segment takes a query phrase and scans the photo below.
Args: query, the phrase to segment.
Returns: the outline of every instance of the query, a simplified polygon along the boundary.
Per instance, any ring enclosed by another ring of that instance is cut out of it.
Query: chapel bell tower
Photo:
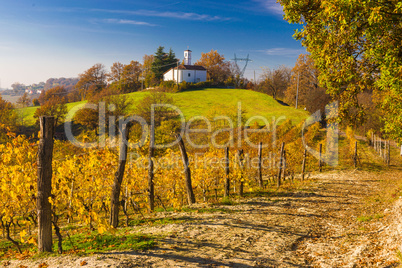
[[[184,51],[184,65],[191,65],[191,53],[192,51],[188,49]]]

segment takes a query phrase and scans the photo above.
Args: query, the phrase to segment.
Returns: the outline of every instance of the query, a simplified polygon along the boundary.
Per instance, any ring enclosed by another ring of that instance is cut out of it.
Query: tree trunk
[[[191,169],[190,171],[188,156],[186,150],[185,145],[181,136],[178,133],[177,139],[178,137],[180,152],[181,150],[183,164],[184,168],[185,177],[185,181],[187,194],[188,204],[190,205],[195,203],[195,196],[193,192],[191,176]]]
[[[54,221],[52,222],[55,230],[56,235],[58,238],[58,252],[59,254],[63,254],[62,242],[63,240],[62,236],[60,232],[60,228],[57,224],[57,220],[58,220],[56,215],[54,214],[53,213],[54,217]]]
[[[110,216],[110,225],[117,229],[119,219],[118,221],[120,203],[119,199],[120,197],[121,187],[124,175],[127,159],[127,154],[128,148],[127,144],[129,133],[129,127],[127,124],[123,124],[121,131],[120,151],[119,160],[119,164],[117,172],[115,174],[114,182],[111,195]]]
[[[48,198],[51,196],[52,170],[53,147],[54,125],[54,118],[44,116],[40,118],[40,132],[41,134],[38,152],[37,162],[38,166],[37,190],[38,188],[37,198],[38,231],[38,252],[52,252],[52,218],[51,205]]]
[[[284,147],[285,143],[283,141],[282,144],[280,152],[279,166],[277,182],[277,187],[279,188],[281,184],[282,168],[283,163]]]
[[[306,158],[307,150],[305,147],[303,155],[302,170],[302,179],[303,181],[305,176],[305,172]]]

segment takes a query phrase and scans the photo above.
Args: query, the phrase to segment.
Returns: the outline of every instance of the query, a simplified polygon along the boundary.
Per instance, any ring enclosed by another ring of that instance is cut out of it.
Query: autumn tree
[[[32,105],[35,106],[40,106],[40,102],[39,102],[38,98],[34,98],[32,101]]]
[[[31,99],[27,93],[25,93],[17,100],[17,104],[22,107],[28,107],[31,103]]]
[[[376,104],[373,100],[375,100],[377,96],[373,96],[373,91],[368,91],[360,93],[357,97],[359,103],[365,111],[363,124],[356,129],[361,133],[364,134],[370,129],[375,130],[379,130],[383,128],[384,126],[383,122],[381,121],[382,115],[381,107],[377,105]]]
[[[305,107],[308,112],[313,113],[320,111],[321,115],[321,123],[325,125],[327,118],[326,110],[325,109],[327,105],[331,102],[331,95],[327,94],[325,89],[320,87],[318,87],[308,92],[308,95],[305,101]]]
[[[289,86],[286,90],[285,95],[285,99],[287,103],[292,105],[296,105],[296,97],[297,101],[298,107],[306,107],[309,99],[314,95],[313,91],[326,92],[319,85],[319,81],[318,79],[319,73],[317,69],[314,65],[314,62],[308,54],[301,54],[298,58],[295,65],[292,70],[292,73]],[[307,110],[311,111],[310,106]]]
[[[143,73],[142,75],[145,88],[147,88],[157,84],[155,74],[152,70],[152,64],[154,60],[154,55],[144,55],[143,58]]]
[[[170,48],[169,53],[165,53],[164,51],[164,47],[160,46],[159,46],[153,58],[152,66],[152,70],[155,75],[156,80],[160,81],[163,80],[163,74],[171,68],[176,64],[177,64],[178,60],[175,55],[176,54]]]
[[[121,87],[122,92],[129,92],[138,91],[141,87],[141,83],[140,81],[142,73],[142,65],[137,61],[131,61],[130,64],[126,65],[123,70],[122,85],[123,83],[122,89]]]
[[[0,94],[0,143],[5,141],[7,138],[7,133],[10,132],[16,132],[17,130],[17,123],[16,125],[18,115],[17,114],[15,110],[13,105],[9,102],[3,99]]]
[[[58,86],[51,89],[42,92],[39,98],[39,100],[41,107],[36,110],[34,114],[34,118],[37,118],[37,123],[40,116],[53,116],[54,118],[55,126],[61,123],[63,123],[67,112],[66,100],[67,92],[64,87]]]
[[[106,72],[104,65],[98,63],[93,66],[83,73],[79,75],[79,80],[75,87],[79,92],[82,100],[86,99],[93,95],[102,90],[107,86],[106,79],[107,79]]]
[[[172,98],[162,92],[155,91],[151,91],[149,95],[145,96],[136,106],[135,113],[143,118],[150,124],[152,120],[151,114],[152,116],[152,104],[173,104],[174,102]],[[166,121],[177,117],[177,112],[171,109],[170,107],[161,105],[163,106],[158,106],[154,108],[154,114],[155,126],[160,126],[163,121]]]
[[[371,0],[367,1],[317,0],[307,1],[285,0],[279,0],[284,9],[285,19],[292,23],[303,24],[303,29],[295,32],[295,38],[301,41],[310,53],[320,73],[319,78],[322,84],[332,96],[340,102],[339,114],[342,119],[346,119],[356,125],[361,123],[364,113],[358,97],[359,93],[373,89],[379,93],[374,95],[378,104],[382,109],[385,126],[384,130],[393,138],[402,141],[402,91],[401,78],[402,54],[401,50],[402,34],[402,3],[397,0],[377,1]]]
[[[24,84],[17,82],[16,82],[11,85],[11,86],[15,94],[19,94],[21,92],[25,91],[26,87]]]
[[[97,130],[99,125],[99,110],[97,109],[92,109],[85,106],[77,111],[74,115],[73,120],[74,124],[79,125],[81,129],[81,130],[88,131],[94,131],[98,134]]]
[[[75,114],[73,119],[75,124],[80,124],[84,130],[89,131],[97,130],[99,126],[100,114],[104,108],[104,113],[105,125],[108,129],[112,122],[117,130],[118,125],[118,121],[122,116],[124,117],[128,115],[131,110],[131,107],[133,103],[131,99],[127,98],[121,94],[111,87],[109,87],[94,95],[89,99],[89,103],[96,105],[97,109],[85,107],[81,109]]]
[[[45,82],[47,83],[42,82],[38,85],[41,86],[43,86],[43,90],[47,90],[57,86],[62,86],[67,90],[65,91],[70,91],[74,89],[74,87],[77,83],[79,80],[79,78],[50,78]]]
[[[114,83],[119,82],[122,78],[125,65],[119,62],[115,62],[111,67],[111,71],[107,74],[107,81],[110,83]]]
[[[263,69],[263,72],[260,77],[261,81],[259,87],[259,91],[260,91],[272,96],[275,99],[284,97],[284,93],[288,86],[290,82],[291,74],[291,69],[285,66],[281,66],[276,69],[271,69],[267,68]]]
[[[225,57],[217,52],[217,50],[211,50],[211,51],[207,53],[201,53],[201,58],[194,64],[197,65],[202,66],[207,69],[207,76],[208,80],[219,83],[223,83],[230,77],[231,71],[229,62],[225,61]]]
[[[135,61],[131,61],[130,64],[126,65],[119,62],[117,62],[112,65],[110,73],[108,73],[108,80],[111,84],[111,87],[119,92],[123,93],[127,93],[139,90],[141,86],[140,78],[142,73],[142,66],[139,62]]]

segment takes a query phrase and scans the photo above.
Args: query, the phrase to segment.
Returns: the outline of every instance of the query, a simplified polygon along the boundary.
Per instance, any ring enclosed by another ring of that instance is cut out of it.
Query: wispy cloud
[[[142,16],[154,17],[158,17],[178,19],[188,20],[201,21],[228,21],[233,19],[231,18],[218,16],[214,16],[206,14],[201,14],[189,12],[178,12],[164,11],[142,10],[131,11],[125,10],[116,10],[96,9],[92,9],[91,11],[99,12],[103,12],[119,14],[124,14]]]
[[[307,53],[305,49],[299,49],[281,48],[270,48],[272,49],[258,50],[257,52],[263,53],[267,55],[274,56],[293,56],[298,55],[303,53]]]
[[[118,24],[136,25],[143,26],[157,26],[157,25],[146,22],[140,21],[131,20],[123,19],[104,19],[106,20],[102,20],[107,23]]]
[[[278,14],[278,15],[282,15],[284,14],[282,6],[275,0],[252,0],[256,2],[257,2],[265,9],[271,13]]]

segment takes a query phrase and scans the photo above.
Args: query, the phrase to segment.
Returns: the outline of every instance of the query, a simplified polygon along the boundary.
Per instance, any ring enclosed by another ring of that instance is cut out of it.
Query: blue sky
[[[63,0],[24,0],[18,1],[0,0],[0,79],[2,88],[10,87],[12,83],[19,82],[27,85],[44,81],[52,77],[75,77],[97,63],[103,63],[108,70],[114,62],[128,63],[132,60],[142,61],[143,54],[154,54],[159,45],[164,46],[167,52],[171,47],[178,58],[183,59],[183,51],[189,47],[192,51],[193,62],[200,58],[202,52],[208,52],[213,49],[224,55],[226,59],[233,59],[235,54],[239,57],[246,57],[248,53],[253,62],[249,64],[246,76],[252,79],[255,69],[257,77],[261,72],[261,67],[275,68],[282,64],[292,67],[300,53],[305,53],[305,49],[292,36],[297,25],[289,25],[282,17],[281,7],[273,0],[219,1],[139,1],[117,0],[109,1]]]

